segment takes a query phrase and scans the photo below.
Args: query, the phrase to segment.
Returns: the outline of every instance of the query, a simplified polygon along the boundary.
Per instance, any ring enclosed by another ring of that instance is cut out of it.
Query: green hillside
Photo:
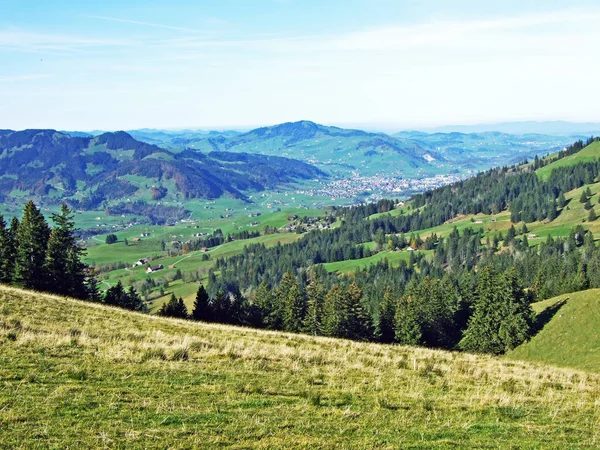
[[[594,289],[560,296],[540,303],[537,308],[538,315],[547,316],[555,313],[541,331],[530,341],[520,346],[509,354],[508,358],[544,362],[550,364],[581,369],[595,372],[600,371],[600,289]]]
[[[0,287],[0,375],[3,381],[0,393],[0,448],[9,448],[305,448],[509,448],[594,448],[598,443],[597,400],[600,395],[600,377],[569,369],[558,369],[538,364],[408,347],[379,345],[156,318],[83,302]]]
[[[574,154],[561,159],[539,169],[536,172],[539,178],[543,180],[547,179],[552,171],[557,168],[562,167],[575,165],[579,163],[597,160],[600,156],[600,140],[585,147],[581,150]]]

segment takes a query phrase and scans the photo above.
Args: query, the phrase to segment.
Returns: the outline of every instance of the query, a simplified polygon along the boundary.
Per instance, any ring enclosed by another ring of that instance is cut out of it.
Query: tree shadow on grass
[[[555,315],[566,303],[569,299],[569,297],[560,300],[545,309],[536,316],[533,326],[533,331],[532,335],[535,335],[541,331],[544,327]]]

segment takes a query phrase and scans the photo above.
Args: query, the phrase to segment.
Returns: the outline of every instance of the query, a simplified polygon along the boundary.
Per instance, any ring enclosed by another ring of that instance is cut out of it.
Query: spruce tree
[[[283,327],[284,331],[290,331],[296,333],[302,329],[302,321],[303,323],[306,304],[304,298],[304,294],[300,288],[300,286],[296,280],[290,272],[287,272],[284,277],[288,276],[292,277],[287,281],[282,280],[280,287],[280,291],[278,295],[279,300],[283,302]],[[283,294],[283,298],[279,296]]]
[[[504,240],[504,247],[508,247],[514,240],[516,236],[516,231],[514,225],[511,225],[511,226],[507,232],[506,236]]]
[[[140,296],[132,285],[130,287],[127,293],[124,297],[124,303],[123,307],[130,310],[135,311],[142,312],[146,312],[146,306]]]
[[[45,268],[46,253],[50,231],[44,217],[32,201],[29,201],[25,206],[22,220],[19,225],[17,235],[18,248],[16,258],[16,280],[26,288],[30,289],[43,290],[48,286]]]
[[[315,276],[306,288],[307,304],[307,309],[303,324],[303,332],[313,335],[319,335],[323,334],[322,326],[324,297],[326,293],[325,288],[319,276]]]
[[[594,209],[592,207],[589,211],[588,218],[587,217],[588,222],[592,222],[596,220],[597,218],[597,216]]]
[[[304,296],[297,281],[291,272],[287,271],[284,275],[276,292],[276,296],[277,302],[281,305],[283,310],[282,321],[282,328],[284,331],[297,332],[301,330],[305,311],[305,303]]]
[[[3,216],[0,213],[0,283],[9,283],[12,279],[12,273],[8,269],[7,259],[9,256],[9,240],[8,231],[6,227],[6,223]]]
[[[17,234],[20,223],[17,217],[13,217],[9,226],[6,231],[5,267],[4,267],[3,271],[8,281],[14,281],[15,277],[16,262],[18,246]]]
[[[340,337],[341,333],[342,315],[344,303],[345,291],[341,286],[336,284],[329,290],[325,296],[323,311],[322,327],[324,335],[332,337]]]
[[[371,317],[362,304],[363,290],[353,281],[347,291],[342,313],[341,333],[341,337],[356,340],[367,340],[371,339],[373,334]]]
[[[281,329],[281,317],[275,309],[275,299],[273,293],[269,288],[266,280],[263,280],[256,290],[254,297],[254,303],[258,309],[262,324],[267,328],[275,330]]]
[[[102,302],[102,296],[100,290],[100,283],[97,278],[95,269],[90,267],[86,268],[86,289],[87,293],[86,297],[88,301],[95,302],[97,303]]]
[[[198,288],[192,312],[192,319],[198,321],[211,322],[213,318],[212,313],[209,296],[205,289],[202,283]]]
[[[566,206],[567,202],[563,191],[561,191],[558,197],[557,204],[558,208],[563,208]]]
[[[46,289],[55,293],[85,299],[87,295],[87,290],[85,284],[85,274],[86,266],[80,260],[85,251],[77,242],[74,218],[72,211],[63,203],[59,214],[53,214],[52,219],[55,225],[50,234],[46,255],[45,265],[47,277],[47,284]]]
[[[504,274],[499,274],[489,267],[481,269],[478,278],[474,310],[459,346],[462,350],[485,353],[501,354],[519,345],[530,336],[533,320],[533,314],[527,297],[518,282],[518,278],[514,269]]]
[[[213,312],[214,317],[214,321],[218,323],[230,323],[230,314],[231,304],[229,296],[222,291],[218,291],[215,297],[212,299],[211,304]]]
[[[108,305],[122,307],[126,307],[127,303],[128,303],[127,294],[124,289],[121,281],[119,280],[115,286],[109,288],[106,292],[104,298],[104,303]]]
[[[394,298],[391,287],[388,286],[385,292],[382,300],[379,306],[379,311],[377,323],[377,332],[380,342],[385,343],[392,343],[395,337],[394,324],[397,304],[397,300]]]
[[[177,298],[173,292],[168,302],[164,303],[158,313],[159,315],[167,317],[177,318],[184,319],[188,317],[187,309],[181,297],[178,300]]]
[[[406,294],[398,303],[394,322],[395,342],[404,345],[417,345],[421,343],[422,334],[418,316],[412,296]]]

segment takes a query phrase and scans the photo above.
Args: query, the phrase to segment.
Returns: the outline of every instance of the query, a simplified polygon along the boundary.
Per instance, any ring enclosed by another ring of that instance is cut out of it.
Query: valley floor
[[[0,293],[0,448],[389,448],[597,448],[600,438],[600,375],[499,358],[397,346],[388,346],[181,321],[137,314],[92,304],[2,287]]]

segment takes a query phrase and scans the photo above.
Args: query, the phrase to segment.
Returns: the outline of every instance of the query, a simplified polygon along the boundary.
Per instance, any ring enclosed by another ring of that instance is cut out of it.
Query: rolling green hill
[[[553,162],[537,170],[536,173],[540,179],[545,180],[549,177],[551,172],[556,168],[574,165],[585,162],[594,161],[600,158],[600,141],[592,143],[576,153]]]
[[[0,447],[5,448],[284,448],[594,448],[598,443],[597,400],[600,395],[600,376],[574,370],[553,368],[541,364],[407,347],[379,345],[156,318],[92,304],[0,287],[0,412]]]
[[[22,203],[25,198],[35,198],[46,205],[55,205],[65,201],[78,210],[107,210],[112,215],[137,215],[149,217],[154,224],[182,219],[188,215],[182,203],[191,199],[214,199],[225,196],[247,200],[248,194],[275,188],[294,181],[326,177],[325,173],[310,164],[288,158],[240,153],[218,152],[205,153],[188,149],[176,153],[136,140],[125,132],[105,133],[95,137],[75,137],[52,130],[26,130],[6,133],[0,136],[0,199],[5,203],[12,201]]]
[[[600,289],[594,289],[560,296],[534,305],[538,315],[549,316],[550,320],[537,335],[527,342],[508,354],[508,358],[542,362],[559,366],[569,367],[596,372],[600,371]]]

